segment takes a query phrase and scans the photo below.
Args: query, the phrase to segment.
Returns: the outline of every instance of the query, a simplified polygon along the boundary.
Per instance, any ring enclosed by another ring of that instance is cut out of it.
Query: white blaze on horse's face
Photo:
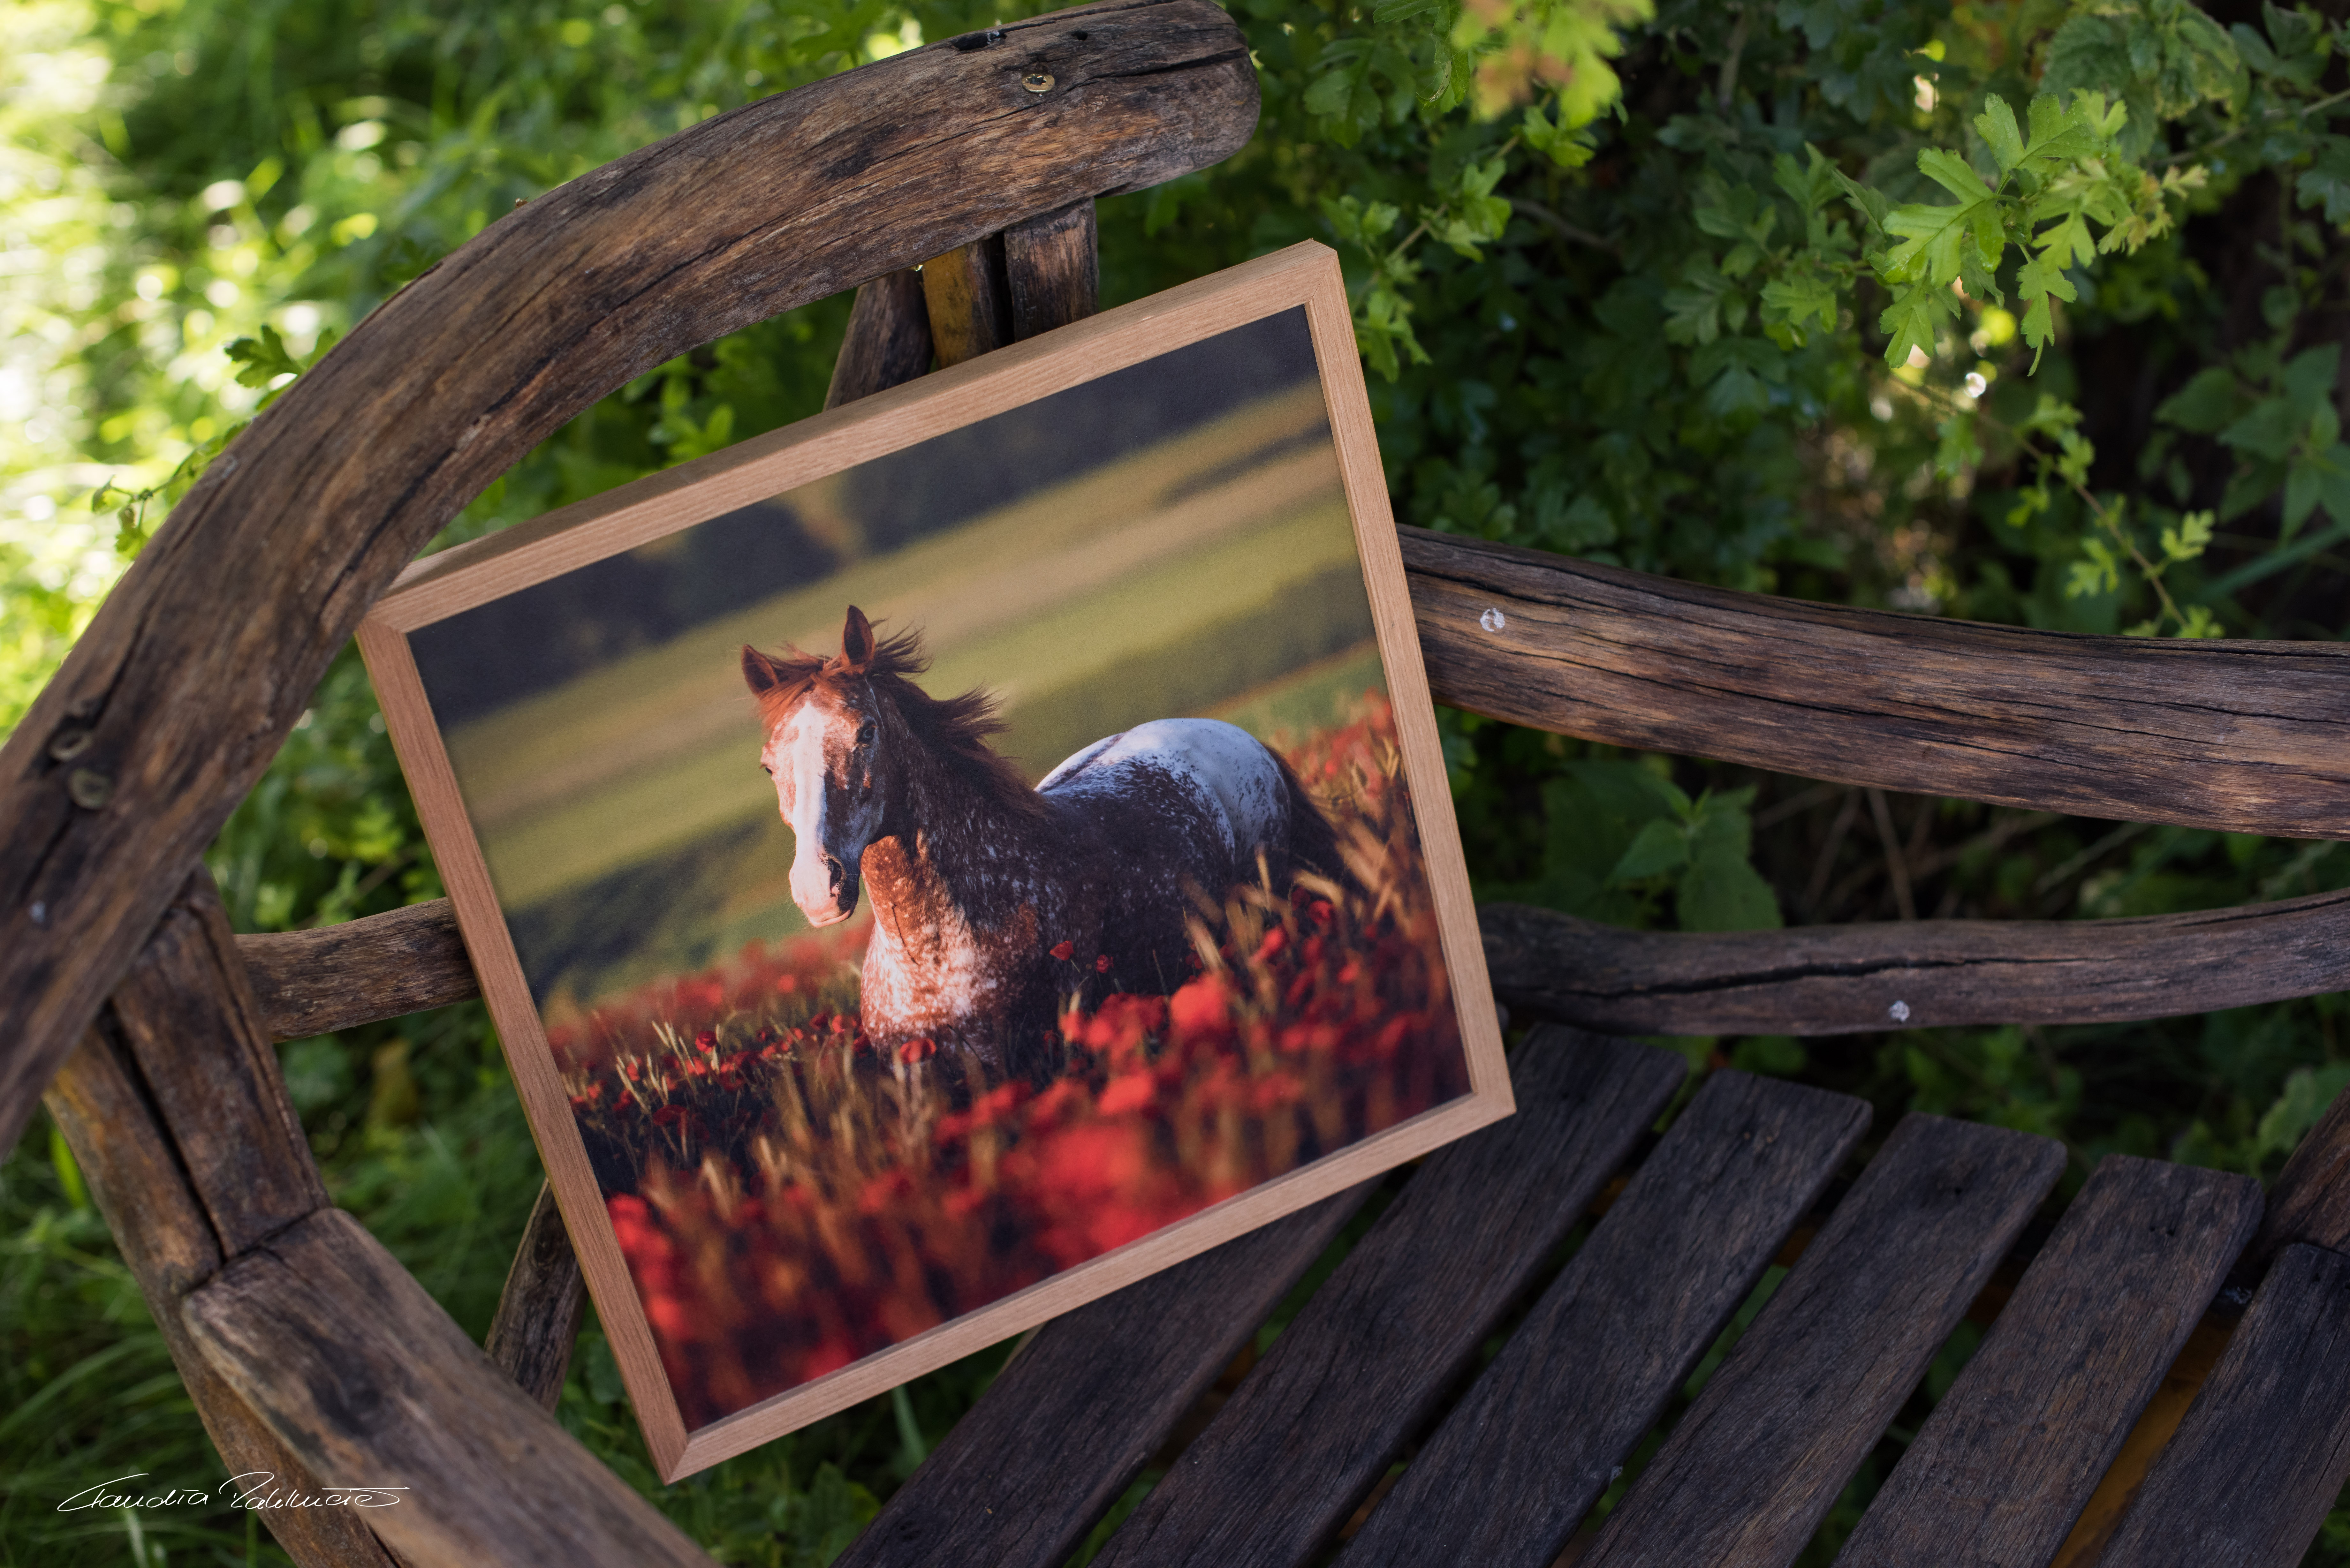
[[[882,792],[875,785],[880,738],[871,715],[828,693],[813,692],[770,731],[760,760],[775,784],[781,817],[794,831],[796,847],[789,881],[794,900],[813,926],[828,926],[849,918],[858,904],[862,852],[880,828]]]

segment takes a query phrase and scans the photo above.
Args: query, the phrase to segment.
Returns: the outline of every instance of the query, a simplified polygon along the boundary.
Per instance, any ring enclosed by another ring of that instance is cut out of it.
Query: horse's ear
[[[754,695],[764,695],[781,682],[776,662],[746,643],[742,649],[742,670],[747,687]]]
[[[861,671],[870,661],[875,650],[875,639],[870,623],[859,608],[852,605],[847,609],[842,637],[841,662],[852,672]]]

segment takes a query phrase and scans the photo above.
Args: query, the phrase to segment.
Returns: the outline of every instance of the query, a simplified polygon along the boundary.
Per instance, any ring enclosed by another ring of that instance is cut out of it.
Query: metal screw
[[[1489,632],[1500,632],[1506,625],[1506,618],[1497,607],[1488,607],[1480,617],[1480,625]]]
[[[49,756],[57,761],[68,761],[86,751],[94,738],[92,731],[83,728],[70,728],[61,732],[54,737],[48,748]]]
[[[1047,92],[1055,86],[1055,78],[1050,74],[1043,72],[1031,72],[1024,78],[1022,84],[1026,90],[1033,94],[1042,94]]]
[[[68,794],[74,803],[82,808],[94,811],[104,807],[110,798],[115,782],[108,775],[91,768],[78,768],[70,774],[68,780]]]
[[[45,902],[36,901],[30,906],[30,914],[33,923],[36,926],[45,926],[47,921],[47,908]]]
[[[1906,1022],[1911,1017],[1911,1010],[1906,1001],[1897,1000],[1890,1004],[1888,1014],[1892,1021],[1898,1023]]]

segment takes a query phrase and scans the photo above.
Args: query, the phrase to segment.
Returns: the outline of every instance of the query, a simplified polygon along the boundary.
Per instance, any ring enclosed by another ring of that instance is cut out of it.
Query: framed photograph
[[[1346,299],[1334,253],[1308,243],[947,369],[417,562],[377,607],[359,639],[582,1267],[658,1467],[673,1480],[1034,1325],[1508,1115],[1510,1087]]]

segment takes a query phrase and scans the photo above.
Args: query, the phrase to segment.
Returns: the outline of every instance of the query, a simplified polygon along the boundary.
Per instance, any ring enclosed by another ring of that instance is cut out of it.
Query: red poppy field
[[[915,1042],[884,1057],[861,1033],[856,1012],[860,927],[747,950],[733,962],[608,1002],[550,1034],[611,1218],[689,1428],[700,1427],[1083,1262],[1466,1092],[1466,1067],[1385,701],[1369,699],[1357,722],[1320,732],[1286,753],[1335,824],[1355,888],[1305,875],[1288,888],[1245,884],[1192,919],[1195,975],[1168,997],[1111,993],[1073,963],[1059,1075],[1044,1085],[992,1075]]]

